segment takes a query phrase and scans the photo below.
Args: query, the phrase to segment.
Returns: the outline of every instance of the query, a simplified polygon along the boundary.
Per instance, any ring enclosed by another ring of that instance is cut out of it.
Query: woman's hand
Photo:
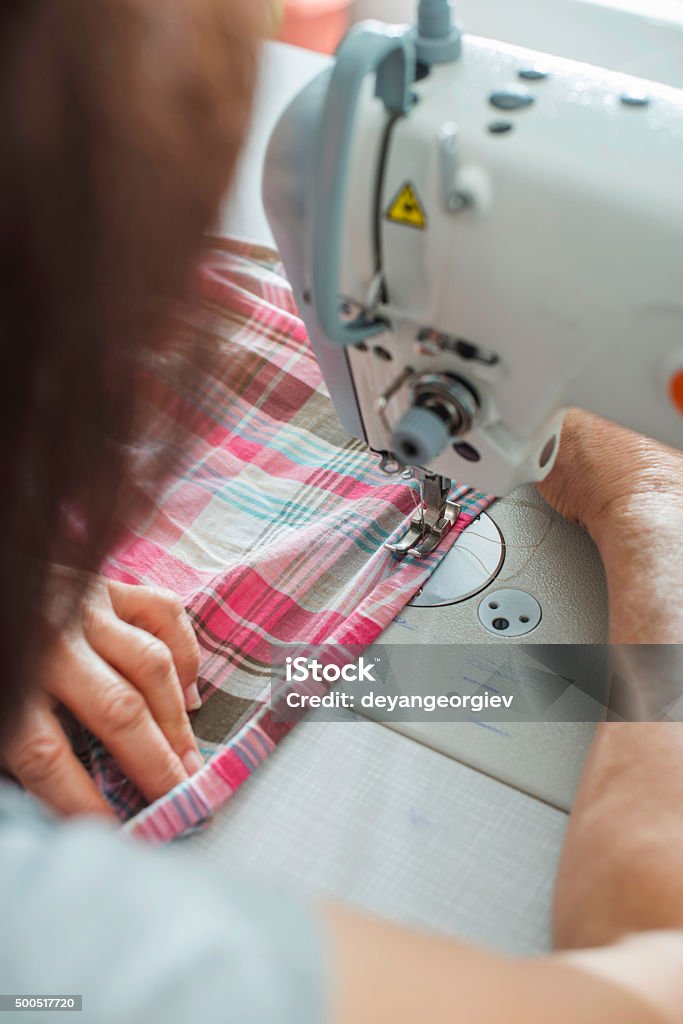
[[[168,591],[99,580],[83,601],[79,620],[60,638],[46,661],[40,688],[27,705],[21,722],[3,752],[3,765],[32,793],[64,815],[91,813],[111,814],[107,804],[74,752],[60,722],[57,705],[63,705],[83,725],[100,739],[148,800],[155,800],[202,767],[203,763],[186,713],[201,706],[197,684],[200,650],[180,598]]]

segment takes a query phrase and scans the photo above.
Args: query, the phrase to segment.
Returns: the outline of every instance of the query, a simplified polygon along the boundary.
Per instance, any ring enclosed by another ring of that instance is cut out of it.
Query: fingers
[[[112,811],[84,767],[75,755],[65,734],[46,699],[38,697],[27,706],[19,728],[13,734],[4,751],[4,762],[9,770],[24,787],[59,813],[65,815],[94,814],[112,817]]]
[[[115,758],[123,771],[150,801],[157,799],[187,778],[188,772],[154,717],[144,695],[100,657],[83,638],[72,643],[54,661],[49,691],[68,708],[80,722],[100,739]]]
[[[152,634],[164,643],[171,652],[178,676],[185,695],[187,710],[197,710],[202,704],[197,686],[200,658],[199,646],[191,623],[180,598],[172,592],[164,589],[130,585],[109,581],[109,592],[113,608],[119,618]]]
[[[192,627],[179,599],[167,592],[107,583],[90,594],[83,607],[80,626],[62,637],[52,653],[43,681],[44,693],[50,694],[70,711],[78,721],[98,737],[117,760],[121,768],[149,801],[157,799],[204,766],[186,712],[187,702],[200,704],[196,683],[200,655]],[[110,814],[108,806],[71,748],[68,739],[44,695],[40,703],[30,708],[20,730],[14,736],[6,756],[7,766],[23,785],[63,814],[88,813]]]
[[[175,753],[179,756],[188,774],[193,774],[204,765],[186,712],[184,698],[173,657],[169,649],[160,639],[117,618],[114,614],[98,615],[83,622],[85,635],[92,649],[120,675],[142,694],[153,717]]]

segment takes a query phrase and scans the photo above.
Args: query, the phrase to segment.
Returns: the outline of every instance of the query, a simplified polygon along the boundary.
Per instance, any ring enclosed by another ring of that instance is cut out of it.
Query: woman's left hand
[[[2,752],[3,764],[28,790],[62,814],[112,813],[75,753],[59,720],[58,705],[64,706],[84,726],[98,737],[149,801],[158,798],[199,769],[203,763],[186,713],[201,706],[197,685],[200,649],[181,600],[170,591],[99,580],[83,601],[79,618],[58,640],[45,663],[41,685],[26,706],[22,720]]]

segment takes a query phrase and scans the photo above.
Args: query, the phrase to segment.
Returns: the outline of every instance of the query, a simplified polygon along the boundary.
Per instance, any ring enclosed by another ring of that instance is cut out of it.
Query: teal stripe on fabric
[[[250,772],[253,772],[262,762],[266,756],[257,750],[249,738],[248,734],[246,734],[236,742],[234,749],[239,756],[241,760]]]
[[[393,531],[386,530],[376,521],[355,512],[351,513],[344,519],[339,518],[335,521],[327,512],[322,512],[318,509],[299,504],[286,497],[281,498],[253,492],[247,496],[239,486],[229,486],[220,491],[211,491],[213,498],[252,518],[269,522],[276,520],[278,524],[298,528],[317,523],[354,542],[369,553],[376,550],[377,543],[383,543]],[[325,488],[321,486],[320,491],[325,492]]]
[[[356,480],[366,480],[368,471],[374,468],[364,453],[351,450],[341,450],[326,442],[320,442],[312,432],[298,427],[293,428],[285,423],[279,423],[266,413],[250,410],[248,418],[241,414],[220,418],[212,417],[217,425],[227,430],[233,436],[260,447],[264,446],[264,438],[268,433],[268,450],[284,456],[297,465],[304,467],[315,467],[324,468],[334,457],[335,467],[347,467]],[[196,410],[204,415],[210,415],[203,396],[200,401],[190,403]],[[222,396],[223,408],[230,403],[230,396]],[[378,481],[381,476],[377,470]]]
[[[173,798],[173,805],[176,811],[182,819],[186,828],[190,828],[196,822],[198,814],[198,808],[196,802],[193,798],[192,790],[188,788],[187,792],[180,794],[175,794]],[[194,817],[188,815],[184,806],[184,800],[187,800],[194,812]]]

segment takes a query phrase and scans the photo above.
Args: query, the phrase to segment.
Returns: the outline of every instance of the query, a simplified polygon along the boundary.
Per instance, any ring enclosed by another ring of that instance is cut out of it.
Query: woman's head
[[[131,515],[138,485],[131,452],[146,434],[134,390],[135,378],[152,353],[164,351],[164,305],[187,294],[202,233],[210,227],[231,177],[247,123],[255,73],[259,3],[224,0],[17,0],[0,11],[0,334],[3,362],[0,402],[0,456],[2,476],[0,511],[0,571],[2,579],[0,642],[4,680],[0,695],[0,727],[6,724],[34,655],[45,640],[42,619],[48,563],[55,560],[86,572],[96,570],[126,516]]]

